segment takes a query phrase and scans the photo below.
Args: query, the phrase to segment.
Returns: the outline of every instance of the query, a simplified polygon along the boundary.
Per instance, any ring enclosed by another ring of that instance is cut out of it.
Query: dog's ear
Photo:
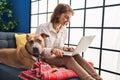
[[[44,38],[46,38],[50,36],[44,33],[39,34]]]
[[[29,34],[26,34],[26,40],[28,40],[29,36]]]

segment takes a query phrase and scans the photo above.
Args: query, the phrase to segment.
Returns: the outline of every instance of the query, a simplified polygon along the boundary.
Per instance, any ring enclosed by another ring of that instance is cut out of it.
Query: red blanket
[[[25,80],[41,80],[39,79],[44,80],[62,80],[74,77],[78,77],[78,76],[74,71],[64,68],[60,67],[62,68],[51,68],[51,66],[46,63],[42,62],[37,62],[39,63],[36,63],[34,68],[30,70],[23,71],[19,76],[21,78]],[[41,65],[41,69],[40,67]]]

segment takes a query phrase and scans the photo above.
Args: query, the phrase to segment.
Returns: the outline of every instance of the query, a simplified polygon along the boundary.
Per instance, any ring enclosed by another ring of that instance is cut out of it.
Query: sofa
[[[25,71],[25,69],[20,68],[16,68],[5,65],[0,63],[0,80],[23,80],[17,76],[23,71]],[[13,32],[0,32],[0,49],[5,48],[16,48],[16,44],[15,33]],[[78,78],[69,78],[71,79],[67,79],[70,80],[81,80]]]

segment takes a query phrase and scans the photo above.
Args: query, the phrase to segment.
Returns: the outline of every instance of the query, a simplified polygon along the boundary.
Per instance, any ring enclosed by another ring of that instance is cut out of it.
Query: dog
[[[39,58],[45,46],[44,39],[50,36],[44,33],[43,33],[39,35],[35,34],[26,34],[26,39],[27,41],[23,47],[16,49],[18,48],[13,49],[15,48],[8,48],[10,49],[4,48],[6,49],[0,49],[0,63],[6,64],[6,65],[18,68],[30,69],[34,67],[34,63],[37,61],[35,59]]]

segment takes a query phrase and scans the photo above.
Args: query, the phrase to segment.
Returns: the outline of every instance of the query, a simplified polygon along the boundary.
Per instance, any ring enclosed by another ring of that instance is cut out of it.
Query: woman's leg
[[[67,68],[72,70],[76,72],[80,78],[82,80],[96,80],[90,76],[79,64],[75,61],[73,57],[63,56],[65,57],[53,57],[45,59],[45,61],[49,64],[59,66],[63,66],[67,67]]]
[[[75,55],[74,58],[78,63],[80,65],[88,72],[91,76],[97,80],[102,80],[102,78],[100,78],[100,77],[96,72],[94,68],[90,66],[86,60],[78,54],[79,55]]]

